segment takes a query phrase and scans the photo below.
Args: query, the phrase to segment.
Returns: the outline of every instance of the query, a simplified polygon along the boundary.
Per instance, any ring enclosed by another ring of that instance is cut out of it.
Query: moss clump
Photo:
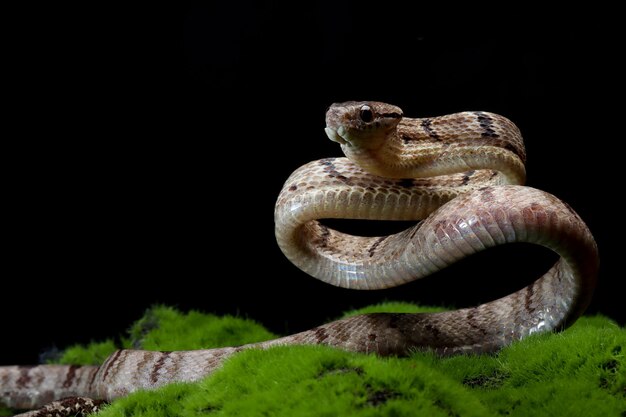
[[[278,337],[251,320],[227,316],[219,317],[215,315],[205,314],[195,311],[183,314],[170,307],[160,306],[152,308],[137,322],[130,329],[130,339],[124,341],[125,346],[129,348],[166,351],[204,349],[239,345],[272,339]]]
[[[192,311],[186,313],[182,313],[173,308],[164,306],[156,306],[147,310],[143,317],[132,325],[127,338],[122,339],[121,343],[117,345],[110,339],[103,342],[92,342],[86,346],[76,345],[70,347],[63,351],[59,358],[49,363],[84,365],[99,365],[118,348],[129,349],[160,350],[164,351],[206,349],[227,346],[233,346],[272,339],[278,337],[260,325],[250,320],[229,316],[219,316]]]
[[[574,326],[562,333],[533,336],[503,349],[497,355],[467,356],[442,359],[431,358],[431,365],[467,388],[496,415],[519,416],[624,416],[626,412],[626,331],[604,317],[582,317]]]
[[[349,311],[343,314],[342,318],[363,314],[391,312],[396,313],[430,313],[446,311],[447,309],[441,307],[419,306],[414,304],[403,302],[385,302],[358,309]]]
[[[118,400],[99,413],[100,417],[127,416],[412,416],[418,415],[439,416],[611,416],[622,417],[626,415],[626,330],[600,316],[582,318],[565,332],[530,337],[501,350],[497,355],[467,356],[440,358],[430,353],[418,352],[407,358],[384,358],[347,352],[320,346],[297,346],[245,351],[233,357],[215,374],[195,384],[173,384],[151,392],[139,392]],[[150,310],[147,315],[133,326],[125,346],[166,350],[203,348],[239,344],[275,337],[261,327],[251,322],[230,317],[224,318],[196,313],[182,314],[170,308],[158,307]],[[357,312],[387,311],[402,312],[425,311],[419,307],[402,303],[389,303]],[[98,352],[84,355],[93,359],[111,347],[106,344],[95,344],[85,350]],[[73,356],[80,357],[75,346]]]
[[[78,365],[99,365],[112,353],[118,348],[113,341],[109,339],[103,342],[92,342],[85,346],[79,345],[75,345],[68,348],[63,351],[58,359],[49,361],[49,363],[71,364]]]

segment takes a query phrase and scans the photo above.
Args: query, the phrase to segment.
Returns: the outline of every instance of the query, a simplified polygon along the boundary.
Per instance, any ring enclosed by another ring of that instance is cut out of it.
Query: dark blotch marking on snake
[[[376,323],[377,327],[384,327],[396,330],[398,334],[410,339],[413,332],[414,332],[414,328],[407,328],[405,320],[409,315],[401,313],[373,313],[369,316],[376,322],[379,321],[381,322]],[[438,329],[432,328],[435,338],[439,333]],[[425,328],[429,328],[428,324]]]
[[[410,178],[406,178],[398,181],[396,183],[398,186],[406,188],[411,188],[415,186],[414,180]]]
[[[424,327],[430,334],[432,334],[435,339],[437,339],[441,333],[439,329],[435,326],[430,323],[426,323]]]
[[[486,336],[487,335],[487,331],[481,326],[477,324],[475,319],[476,311],[475,309],[470,309],[467,315],[467,321],[468,325],[474,329],[478,330],[482,334]]]
[[[106,380],[111,368],[117,361],[119,357],[122,353],[122,350],[117,350],[119,351],[116,351],[108,362],[106,367],[103,372],[102,381]]]
[[[375,254],[376,250],[381,243],[390,236],[382,236],[376,240],[368,250],[369,257],[371,258]]]
[[[405,142],[403,143],[407,143],[415,139],[412,136],[404,134],[402,134],[401,137],[401,139]]]
[[[334,158],[327,158],[319,161],[324,168],[322,169],[326,172],[330,178],[336,178],[345,184],[352,186],[352,181],[347,177],[337,170],[337,168],[334,163]]]
[[[74,365],[71,365],[68,370],[66,377],[62,385],[63,388],[67,388],[71,386],[74,380],[78,366]]]
[[[319,238],[317,242],[318,246],[322,248],[327,248],[331,233],[328,227],[322,224],[319,224],[320,234],[319,233]]]
[[[434,131],[432,127],[431,128],[432,120],[430,119],[423,119],[421,122],[421,126],[428,134],[432,139],[439,141],[441,141],[441,139],[437,133],[438,132]]]
[[[535,283],[531,284],[532,285],[527,286],[526,290],[524,303],[525,309],[529,314],[533,314],[536,309],[532,304],[534,293],[535,291],[534,286],[535,288]]]
[[[31,377],[29,375],[29,371],[33,368],[30,366],[21,366],[17,369],[19,369],[20,375],[16,382],[17,389],[18,388],[23,388],[27,386],[30,382],[31,381]]]
[[[313,329],[315,337],[317,341],[321,342],[325,341],[328,337],[328,334],[325,328],[323,327],[318,327],[314,329]]]
[[[93,385],[95,381],[95,379],[99,372],[91,372],[91,377],[90,375],[89,381],[87,385],[88,386],[90,391],[93,389]]]
[[[165,360],[170,356],[170,352],[161,352],[162,356],[158,359],[153,368],[150,375],[150,379],[152,383],[156,383],[158,380],[159,375],[159,371],[164,365]]]
[[[463,176],[461,184],[463,185],[467,185],[474,174],[476,170],[472,170],[467,172]]]
[[[423,221],[421,221],[416,225],[414,226],[409,236],[409,240],[412,240],[415,236],[418,231],[422,226],[423,225]]]
[[[495,138],[500,137],[493,128],[493,120],[489,116],[482,112],[475,112],[476,116],[481,128],[484,130],[481,134],[482,137],[490,137]]]
[[[482,202],[490,202],[494,201],[493,188],[491,187],[483,187],[478,190],[481,191],[480,198]]]

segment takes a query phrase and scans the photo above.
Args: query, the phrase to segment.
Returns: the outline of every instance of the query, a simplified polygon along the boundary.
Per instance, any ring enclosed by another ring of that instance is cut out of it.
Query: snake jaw
[[[342,137],[337,130],[332,129],[332,128],[327,127],[326,126],[325,131],[329,139],[342,145],[349,145],[349,142]]]

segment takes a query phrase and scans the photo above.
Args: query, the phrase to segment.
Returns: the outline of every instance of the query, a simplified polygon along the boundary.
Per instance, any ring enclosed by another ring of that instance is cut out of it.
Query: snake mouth
[[[349,145],[349,141],[344,137],[347,133],[344,127],[342,126],[341,126],[336,130],[332,128],[326,126],[325,131],[329,139],[342,145]]]

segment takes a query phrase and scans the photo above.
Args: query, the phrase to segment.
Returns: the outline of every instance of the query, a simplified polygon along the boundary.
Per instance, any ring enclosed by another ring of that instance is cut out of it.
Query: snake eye
[[[359,116],[362,121],[366,123],[368,123],[372,121],[374,117],[373,113],[369,105],[363,105],[360,110]]]

